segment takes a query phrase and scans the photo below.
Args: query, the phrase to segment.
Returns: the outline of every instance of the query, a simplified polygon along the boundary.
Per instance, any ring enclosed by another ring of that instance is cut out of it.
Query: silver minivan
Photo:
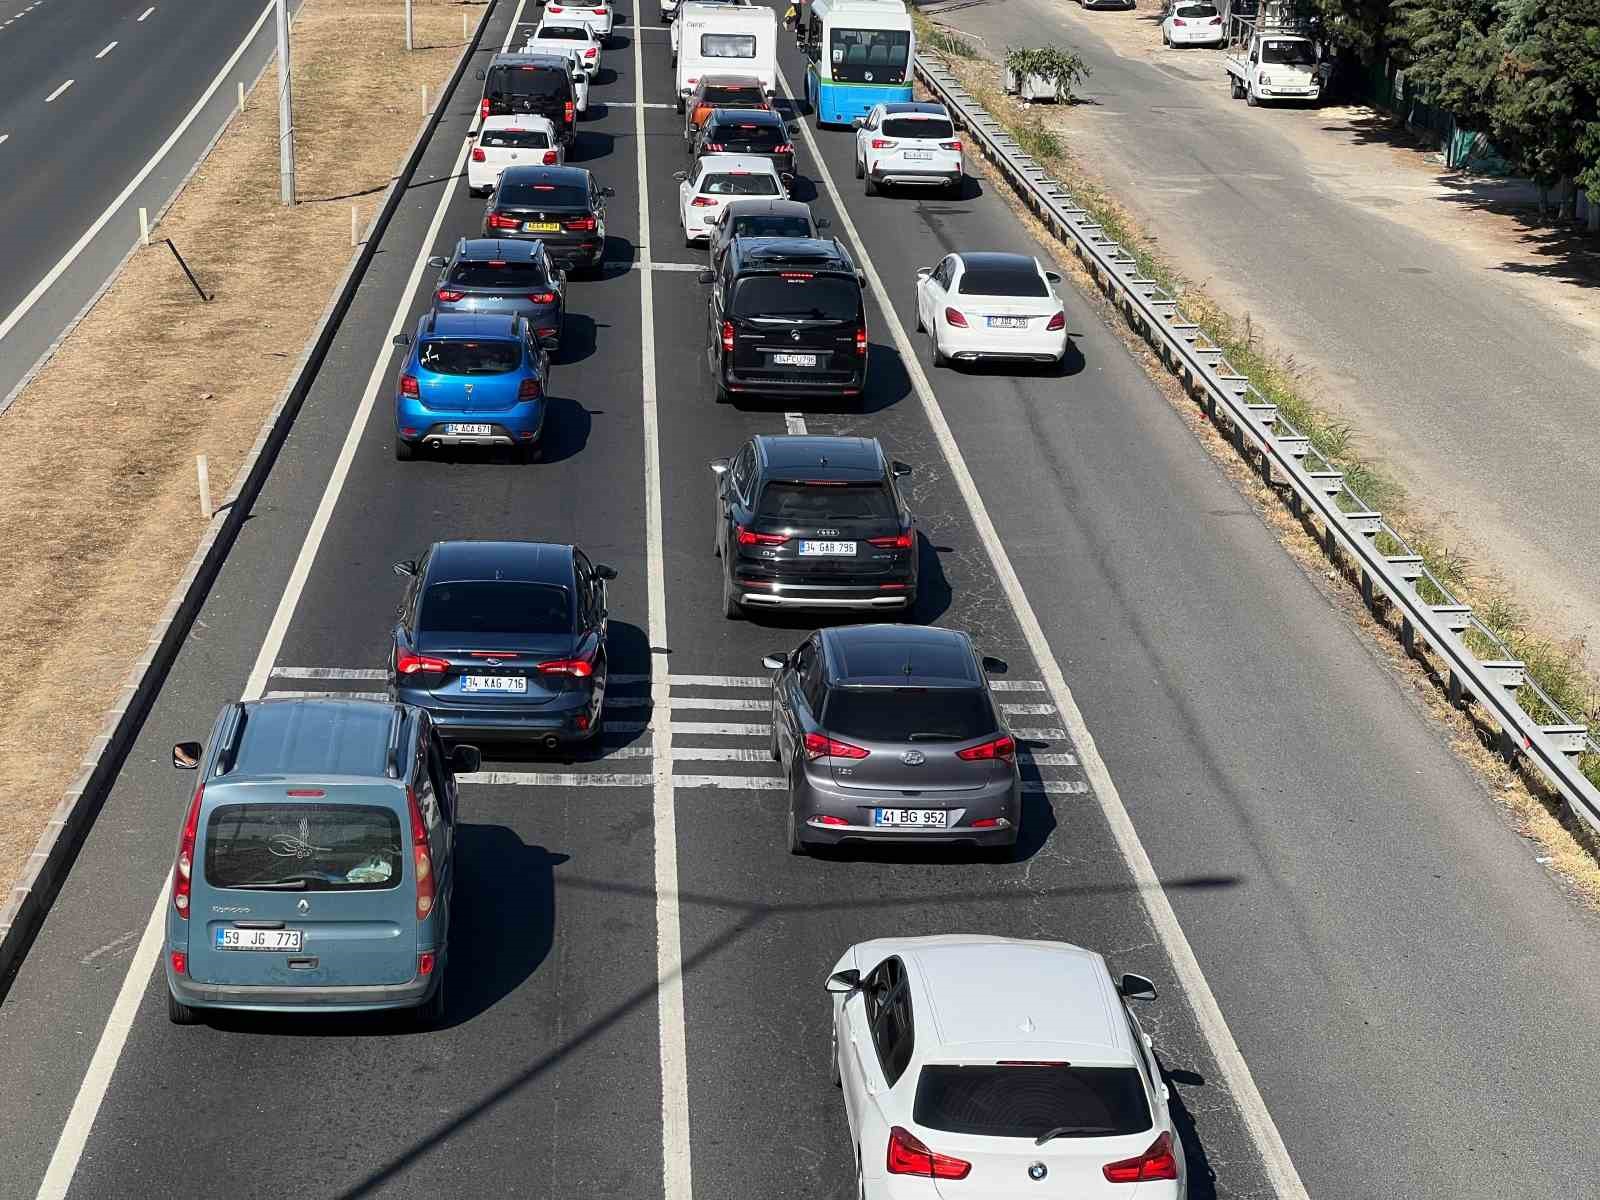
[[[473,746],[458,745],[447,755],[426,713],[412,706],[355,699],[282,699],[230,704],[219,715],[208,746],[194,741],[173,746],[173,765],[198,774],[179,836],[168,907],[165,964],[171,1021],[192,1025],[202,1009],[319,1012],[412,1009],[423,1024],[437,1023],[444,1016],[457,812],[456,772],[477,770],[480,755]]]

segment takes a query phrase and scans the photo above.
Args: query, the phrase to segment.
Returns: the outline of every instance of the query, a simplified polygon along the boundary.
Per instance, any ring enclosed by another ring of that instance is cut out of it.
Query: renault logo
[[[296,909],[302,915],[308,914],[310,909],[309,900],[302,898],[297,902]]]
[[[925,760],[925,756],[922,752],[915,750],[908,750],[902,754],[902,761],[905,765],[912,766],[918,766],[924,764]]]
[[[1047,1177],[1048,1169],[1044,1163],[1036,1161],[1028,1166],[1028,1174],[1030,1179],[1036,1182],[1041,1181]]]

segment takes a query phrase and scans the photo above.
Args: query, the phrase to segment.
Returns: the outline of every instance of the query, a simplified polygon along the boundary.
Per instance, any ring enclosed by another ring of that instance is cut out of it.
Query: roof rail
[[[404,721],[404,707],[396,703],[392,715],[386,754],[386,776],[397,779],[401,777],[399,758],[401,746],[401,737]]]
[[[220,776],[232,770],[235,765],[246,720],[246,711],[242,702],[236,701],[229,705],[223,728],[215,774]]]

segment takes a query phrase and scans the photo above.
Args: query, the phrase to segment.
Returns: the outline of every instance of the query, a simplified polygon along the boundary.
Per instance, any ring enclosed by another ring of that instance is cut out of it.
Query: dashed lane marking
[[[136,21],[141,24],[156,11],[156,6],[150,6],[140,14]]]
[[[75,81],[74,79],[68,79],[45,98],[45,103],[51,103],[72,86]]]
[[[120,43],[117,41],[112,41],[103,48],[100,52],[95,55],[96,60],[102,59],[116,47]]]

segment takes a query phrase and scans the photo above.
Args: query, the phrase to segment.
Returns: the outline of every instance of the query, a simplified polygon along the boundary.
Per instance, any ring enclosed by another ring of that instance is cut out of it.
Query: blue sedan
[[[415,336],[399,334],[394,343],[409,350],[396,383],[396,459],[409,461],[420,447],[485,446],[510,448],[525,460],[536,460],[541,451],[549,367],[548,351],[555,339],[541,339],[524,317],[499,314],[429,313],[420,318]]]

